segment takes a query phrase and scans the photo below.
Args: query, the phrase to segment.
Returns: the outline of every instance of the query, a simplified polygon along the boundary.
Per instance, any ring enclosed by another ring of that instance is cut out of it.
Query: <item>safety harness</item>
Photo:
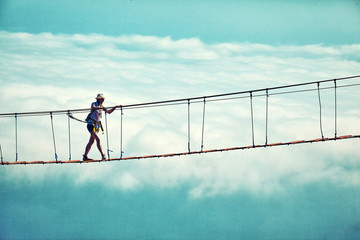
[[[102,134],[104,134],[104,131],[101,121],[97,121],[92,118],[91,117],[92,113],[97,110],[94,110],[90,112],[87,116],[85,120],[86,121],[77,118],[75,117],[70,113],[68,113],[68,116],[72,119],[76,120],[83,123],[92,124],[94,126],[93,131],[94,133],[96,129],[96,127],[97,123],[102,131]],[[93,122],[90,122],[91,121]]]

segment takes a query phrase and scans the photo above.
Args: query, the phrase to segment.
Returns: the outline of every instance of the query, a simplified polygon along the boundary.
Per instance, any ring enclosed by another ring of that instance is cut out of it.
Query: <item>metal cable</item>
[[[249,94],[247,93],[252,92],[263,92],[267,90],[273,90],[277,89],[290,88],[302,86],[311,85],[315,83],[323,83],[333,81],[335,80],[338,81],[357,78],[360,78],[360,75],[355,76],[344,77],[335,79],[324,80],[313,82],[302,83],[296,84],[286,85],[269,88],[250,90],[252,91],[244,91],[236,92],[221,94],[205,96],[208,102],[215,101],[212,99],[217,99],[223,97],[235,95]],[[184,104],[188,100],[194,101],[203,99],[205,97],[192,97],[194,98],[177,99],[161,101],[134,104],[124,105],[121,107],[130,109],[133,108],[147,107],[158,106],[162,106],[180,104]],[[18,113],[18,116],[28,115],[29,116],[38,116],[45,115],[49,114],[49,111],[41,111],[37,112],[28,112]],[[89,107],[84,109],[78,109],[70,110],[74,113],[84,113],[89,111]],[[59,110],[57,111],[52,111],[53,115],[66,114],[68,110]],[[0,114],[0,118],[5,117],[14,116],[15,113],[4,113]],[[291,92],[283,92],[281,93],[274,93],[270,95],[290,93]],[[260,95],[253,95],[253,97],[258,96],[262,96]],[[303,91],[309,91],[308,89]],[[352,84],[355,85],[360,85],[358,84]]]
[[[17,113],[15,113],[15,139],[16,153],[15,161],[17,162],[18,158],[18,148],[17,133]]]
[[[268,141],[268,103],[269,97],[268,90],[266,90],[266,134],[265,145],[267,145]]]
[[[120,108],[121,112],[120,123],[120,159],[122,159],[123,153],[123,107],[121,106]]]
[[[107,154],[109,160],[110,158],[110,154],[109,143],[108,130],[107,117],[107,113],[105,110],[105,123],[106,131],[107,147]]]
[[[71,116],[70,111],[69,109],[68,114],[68,143],[69,147],[68,145],[69,149],[69,160],[71,160],[71,136],[70,121],[70,114]]]
[[[51,124],[52,129],[53,143],[54,147],[55,157],[56,162],[58,161],[58,157],[56,149],[55,135],[54,130],[53,120],[53,116],[52,112],[50,112]]]
[[[206,97],[203,97],[203,112],[202,127],[202,131],[201,146],[201,151],[203,151],[203,146],[204,136],[204,132],[205,116],[205,109],[206,101]]]
[[[320,84],[319,82],[317,83],[318,89],[318,98],[319,104],[320,120],[320,128],[322,139],[324,139],[322,125],[322,112],[321,99],[320,94],[320,90],[319,86]]]
[[[252,145],[255,146],[254,141],[255,143],[254,138],[254,128],[253,113],[253,105],[252,101],[253,97],[252,96],[252,92],[250,92],[250,100],[251,112],[251,116],[252,132]]]
[[[337,136],[337,84],[335,79],[334,81],[334,98],[335,104],[334,102],[335,108],[335,114],[334,119],[335,123],[334,121],[335,129],[335,139]]]
[[[187,117],[188,115],[188,149],[189,153],[191,151],[190,138],[191,131],[190,128],[191,127],[190,124],[190,100],[188,100],[188,104],[187,108],[188,112]]]
[[[2,165],[4,163],[3,160],[3,155],[1,145],[0,143],[0,151],[1,161]]]

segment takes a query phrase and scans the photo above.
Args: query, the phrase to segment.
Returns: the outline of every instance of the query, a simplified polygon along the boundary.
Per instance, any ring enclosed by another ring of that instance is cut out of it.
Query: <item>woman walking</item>
[[[95,141],[96,141],[97,147],[101,154],[102,158],[102,160],[106,160],[105,154],[103,152],[100,139],[98,135],[100,128],[103,130],[101,122],[102,115],[102,111],[104,111],[109,114],[110,114],[115,110],[117,106],[114,107],[109,110],[108,110],[102,105],[105,99],[102,93],[99,93],[96,98],[96,102],[91,103],[91,112],[88,116],[86,120],[87,122],[87,128],[90,134],[90,138],[88,143],[85,149],[85,152],[83,156],[83,161],[91,160],[93,160],[88,158],[88,154],[94,142]]]

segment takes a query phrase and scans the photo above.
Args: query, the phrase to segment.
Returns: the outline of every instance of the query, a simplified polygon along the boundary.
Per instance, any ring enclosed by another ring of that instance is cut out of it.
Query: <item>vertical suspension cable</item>
[[[322,109],[321,104],[320,89],[320,84],[319,82],[317,83],[318,95],[319,106],[320,116],[320,130],[322,138],[323,139],[324,139],[322,127]]]
[[[108,161],[110,158],[110,152],[109,145],[108,130],[107,117],[107,113],[105,110],[105,120],[106,132],[107,146],[107,151]]]
[[[250,93],[250,101],[251,111],[251,115],[252,131],[252,143],[253,147],[255,146],[254,141],[255,143],[254,138],[254,128],[253,113],[253,96],[251,90]]]
[[[15,160],[17,163],[18,159],[18,137],[17,122],[17,113],[15,113],[15,140],[16,156]]]
[[[190,144],[190,99],[188,99],[188,110],[187,108],[188,112],[188,151],[190,154],[191,149]]]
[[[68,117],[68,139],[69,155],[69,160],[71,160],[71,137],[70,122],[70,110],[68,110],[68,115],[67,113]]]
[[[1,164],[3,164],[3,157],[1,145],[0,143],[0,152],[1,160]]]
[[[122,159],[123,153],[123,108],[124,107],[120,106],[121,115],[120,120],[120,159]]]
[[[267,145],[268,141],[268,102],[269,98],[268,89],[266,89],[266,134],[265,145]]]
[[[53,143],[54,147],[55,157],[56,163],[58,159],[56,148],[55,136],[53,122],[53,116],[52,112],[50,112],[51,124],[52,129]]]
[[[201,146],[201,151],[203,151],[203,145],[204,135],[204,131],[205,115],[205,109],[206,101],[206,97],[204,97],[203,100],[203,112],[202,127],[202,131]]]
[[[335,139],[337,136],[337,83],[335,78],[334,80],[334,86],[335,92],[334,96],[335,94],[334,102],[335,100],[334,106],[335,104],[335,114],[334,119],[335,123],[334,121],[335,131]]]

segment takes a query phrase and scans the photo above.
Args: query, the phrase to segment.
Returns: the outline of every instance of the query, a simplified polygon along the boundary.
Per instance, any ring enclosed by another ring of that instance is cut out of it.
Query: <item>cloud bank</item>
[[[0,32],[0,84],[0,99],[4,104],[1,113],[14,112],[68,109],[89,107],[98,92],[103,92],[106,97],[106,105],[125,104],[208,95],[348,76],[360,74],[360,45],[325,46],[321,45],[291,46],[277,46],[249,43],[227,43],[207,44],[196,38],[175,40],[170,37],[163,38],[137,35],[113,37],[101,35],[56,35],[48,33],[36,34]],[[114,163],[71,165],[1,167],[1,180],[6,181],[32,181],[36,184],[51,179],[69,178],[79,186],[91,183],[101,184],[108,188],[124,191],[137,191],[147,187],[166,188],[189,186],[189,196],[196,198],[244,191],[255,195],[280,193],[289,188],[316,182],[329,182],[342,186],[359,186],[360,181],[357,140],[349,141],[203,155],[177,158]],[[133,109],[124,112],[124,156],[187,151],[187,105],[180,105],[149,109]],[[317,92],[310,92],[297,95],[282,95],[270,97],[269,137],[271,142],[319,137]],[[249,99],[236,99],[231,101],[207,103],[207,108],[204,148],[232,147],[251,144]],[[26,161],[47,160],[53,157],[50,116],[19,118],[19,156]],[[359,133],[360,110],[356,104],[359,100],[358,87],[353,89],[339,89],[339,135]],[[0,136],[0,140],[6,161],[13,161],[15,154],[14,131],[14,119],[2,118],[0,123],[5,127]],[[68,157],[67,116],[54,116],[59,156],[65,161]],[[191,104],[191,149],[196,150],[200,149],[202,111],[202,104]],[[82,123],[71,122],[73,159],[81,158],[88,136]],[[265,140],[265,97],[254,98],[256,142],[263,144]],[[334,131],[333,116],[333,90],[323,90],[323,104],[324,134],[331,137]],[[119,155],[120,112],[109,115],[110,147],[113,158]],[[95,146],[90,153],[97,159],[98,155]],[[102,142],[105,149],[105,135]]]

